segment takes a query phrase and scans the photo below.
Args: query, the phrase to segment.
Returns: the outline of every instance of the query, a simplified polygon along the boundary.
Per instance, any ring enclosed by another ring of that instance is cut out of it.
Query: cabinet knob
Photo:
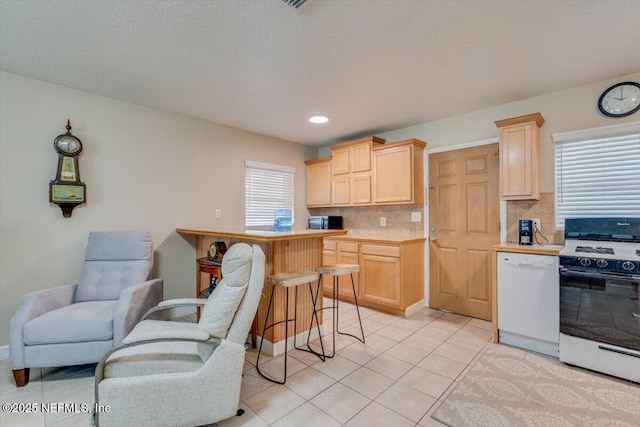
[[[431,237],[430,240],[432,242],[437,242],[438,240],[438,238],[436,237]]]

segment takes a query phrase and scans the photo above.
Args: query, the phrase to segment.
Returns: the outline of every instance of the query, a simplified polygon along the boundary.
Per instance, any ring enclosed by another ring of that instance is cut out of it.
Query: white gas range
[[[585,218],[581,219],[566,219],[565,224],[565,246],[560,253],[560,361],[635,381],[640,383],[640,303],[638,299],[638,285],[640,281],[640,218]]]

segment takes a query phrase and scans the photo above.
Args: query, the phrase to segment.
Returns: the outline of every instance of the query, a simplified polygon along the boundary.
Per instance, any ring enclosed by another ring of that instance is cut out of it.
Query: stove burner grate
[[[592,253],[603,254],[614,255],[614,251],[612,248],[596,247],[596,248],[589,246],[577,246],[575,250],[576,253],[582,252],[585,253]]]

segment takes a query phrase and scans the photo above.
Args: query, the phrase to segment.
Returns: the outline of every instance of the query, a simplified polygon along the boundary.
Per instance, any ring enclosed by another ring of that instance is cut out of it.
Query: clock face
[[[69,155],[75,155],[80,153],[82,149],[82,145],[80,141],[75,136],[65,134],[58,137],[54,142],[56,150],[62,154]]]
[[[598,107],[601,113],[609,117],[624,117],[634,113],[640,109],[640,84],[633,82],[624,82],[612,86],[603,92],[598,102]]]

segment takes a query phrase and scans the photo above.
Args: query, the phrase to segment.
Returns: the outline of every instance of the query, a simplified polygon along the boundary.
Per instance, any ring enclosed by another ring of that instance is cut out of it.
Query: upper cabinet
[[[364,205],[371,204],[371,151],[373,147],[382,145],[385,141],[374,136],[339,144],[331,147],[332,154],[331,167],[332,171],[331,188],[331,206]]]
[[[372,151],[373,173],[373,204],[423,204],[423,150],[426,144],[418,139],[412,139],[383,146],[374,147]]]
[[[503,200],[538,200],[540,195],[539,182],[539,160],[539,128],[545,123],[541,113],[536,113],[493,122],[499,128],[500,136],[500,152],[501,194]]]
[[[308,207],[322,207],[331,205],[331,156],[305,161],[306,167],[306,194]]]
[[[306,161],[307,185],[307,207],[388,205],[395,204],[423,204],[423,150],[426,144],[416,139],[412,139],[385,145],[385,140],[373,136],[335,145],[331,147],[332,156]]]

